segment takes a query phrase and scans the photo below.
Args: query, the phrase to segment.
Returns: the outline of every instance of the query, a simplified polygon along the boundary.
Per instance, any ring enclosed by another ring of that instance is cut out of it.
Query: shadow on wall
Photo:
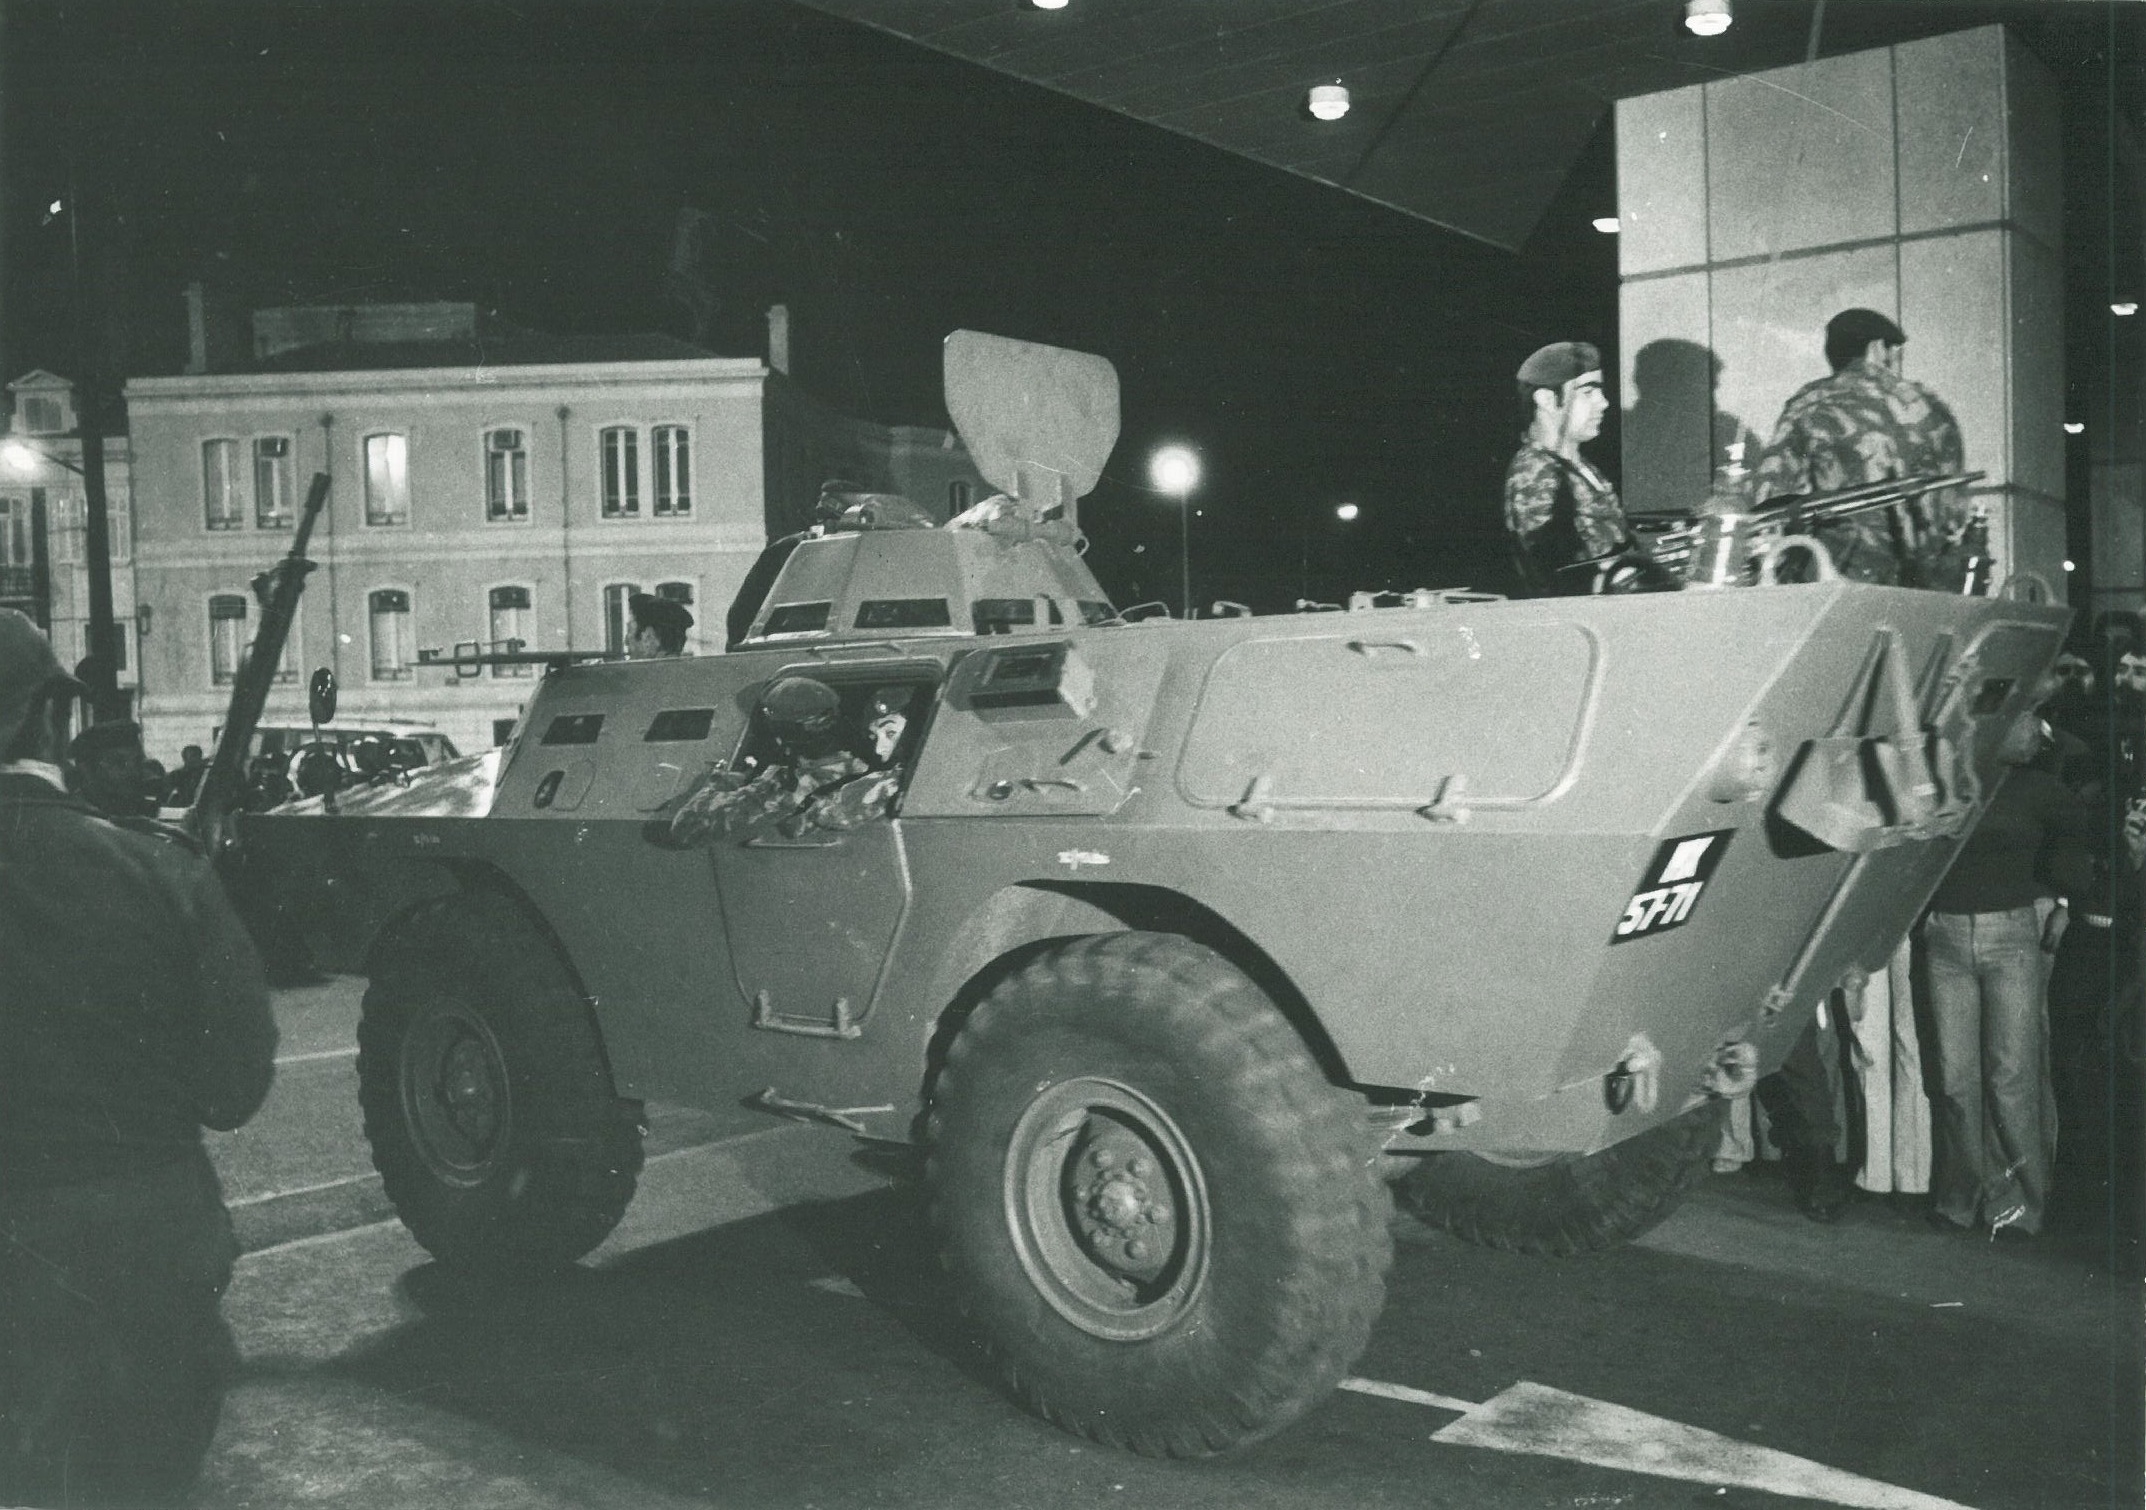
[[[1622,415],[1623,471],[1627,508],[1636,512],[1692,512],[1705,502],[1717,473],[1730,461],[1731,447],[1741,443],[1744,466],[1755,467],[1762,440],[1736,415],[1718,409],[1715,400],[1723,368],[1722,360],[1704,345],[1676,338],[1649,342],[1636,353],[1632,383],[1634,402]]]

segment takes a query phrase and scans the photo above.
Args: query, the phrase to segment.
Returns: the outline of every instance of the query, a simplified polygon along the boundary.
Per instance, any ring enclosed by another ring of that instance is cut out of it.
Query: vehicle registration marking
[[[1734,829],[1677,837],[1661,843],[1612,934],[1611,944],[1656,935],[1682,925],[1690,918],[1703,891],[1734,834]]]

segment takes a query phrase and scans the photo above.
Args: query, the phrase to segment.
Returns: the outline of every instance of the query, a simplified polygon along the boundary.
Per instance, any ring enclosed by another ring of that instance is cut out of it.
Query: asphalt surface
[[[576,1272],[521,1289],[471,1290],[438,1269],[394,1220],[369,1166],[355,1102],[357,981],[281,993],[284,1065],[261,1117],[213,1144],[245,1252],[226,1306],[247,1361],[205,1472],[205,1506],[1046,1507],[1141,1503],[1195,1507],[1645,1507],[1810,1505],[2137,1506],[2142,1496],[2136,1249],[2111,1242],[2106,1192],[2085,1181],[2053,1236],[2006,1245],[1930,1231],[1911,1204],[1865,1196],[1832,1228],[1797,1216],[1783,1183],[1760,1172],[1717,1177],[1641,1243],[1583,1260],[1548,1261],[1491,1252],[1404,1225],[1386,1310],[1352,1384],[1274,1440],[1217,1461],[1145,1461],[1067,1437],[1009,1403],[958,1326],[924,1236],[910,1169],[837,1133],[732,1115],[652,1108],[649,1165],[627,1220]]]

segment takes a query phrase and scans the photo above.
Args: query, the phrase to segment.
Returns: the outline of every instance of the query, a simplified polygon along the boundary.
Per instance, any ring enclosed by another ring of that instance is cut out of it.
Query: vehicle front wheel
[[[363,1002],[358,1063],[364,1126],[386,1192],[412,1235],[441,1262],[468,1269],[516,1274],[570,1263],[603,1241],[629,1204],[643,1160],[638,1105],[616,1097],[587,1003],[547,941],[504,899],[469,894],[427,904],[406,923],[377,964]]]
[[[1383,1303],[1391,1206],[1360,1100],[1330,1085],[1293,1029],[1254,983],[1212,950],[1176,936],[1127,932],[1075,940],[1041,955],[992,990],[960,1029],[933,1090],[926,1175],[934,1225],[957,1298],[1018,1398],[1057,1425],[1107,1444],[1153,1455],[1204,1456],[1271,1435],[1326,1395],[1360,1353]]]

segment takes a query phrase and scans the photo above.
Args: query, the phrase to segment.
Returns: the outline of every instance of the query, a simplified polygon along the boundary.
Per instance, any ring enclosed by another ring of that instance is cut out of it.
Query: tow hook
[[[1612,1114],[1620,1114],[1634,1107],[1644,1115],[1653,1112],[1658,1104],[1663,1056],[1644,1034],[1635,1034],[1617,1065],[1605,1078],[1605,1099]]]
[[[1747,1095],[1754,1087],[1758,1077],[1758,1052],[1755,1044],[1738,1040],[1725,1043],[1717,1049],[1712,1061],[1702,1077],[1702,1087],[1710,1097],[1733,1098]]]

